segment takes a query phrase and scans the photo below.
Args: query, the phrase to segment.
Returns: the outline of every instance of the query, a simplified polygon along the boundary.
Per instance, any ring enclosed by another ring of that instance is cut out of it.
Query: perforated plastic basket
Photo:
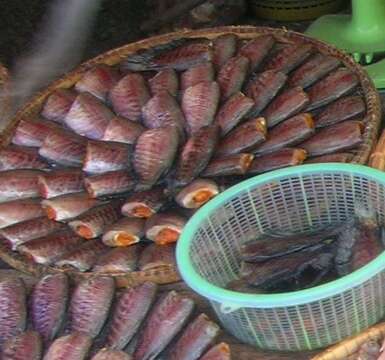
[[[306,350],[324,347],[359,332],[380,320],[385,312],[385,253],[358,270],[342,278],[310,289],[282,294],[266,295],[244,294],[223,289],[227,283],[237,278],[240,270],[240,245],[270,229],[286,229],[290,231],[304,231],[343,221],[353,213],[355,201],[366,198],[376,207],[381,222],[385,223],[385,173],[364,166],[343,164],[312,164],[283,169],[249,179],[229,189],[209,202],[190,219],[177,246],[177,260],[180,273],[190,287],[210,301],[224,327],[242,341],[261,348],[277,350]]]

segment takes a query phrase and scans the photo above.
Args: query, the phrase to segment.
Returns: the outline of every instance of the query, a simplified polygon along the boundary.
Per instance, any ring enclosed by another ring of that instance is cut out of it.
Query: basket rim
[[[177,244],[176,253],[177,266],[182,279],[196,292],[212,301],[220,303],[222,313],[229,313],[243,307],[250,308],[270,308],[296,306],[316,302],[334,296],[361,284],[385,269],[385,251],[363,267],[343,277],[309,289],[275,294],[249,294],[232,291],[212,284],[196,272],[192,263],[190,255],[190,246],[195,235],[203,221],[215,210],[250,187],[256,187],[285,177],[327,172],[325,171],[361,175],[381,183],[385,186],[385,173],[367,166],[353,164],[331,163],[323,164],[308,164],[276,170],[243,181],[231,187],[215,197],[196,212],[187,223]]]

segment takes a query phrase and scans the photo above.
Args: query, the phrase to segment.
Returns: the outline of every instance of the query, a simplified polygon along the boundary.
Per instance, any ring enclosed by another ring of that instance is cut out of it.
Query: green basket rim
[[[236,184],[215,197],[196,212],[187,223],[177,244],[176,253],[177,266],[183,280],[196,292],[212,301],[220,303],[223,309],[230,312],[242,307],[269,308],[303,305],[334,296],[361,284],[385,269],[385,250],[376,258],[361,268],[343,277],[322,285],[303,290],[276,294],[246,294],[225,289],[211,283],[198,274],[194,269],[189,253],[190,245],[194,236],[204,219],[209,216],[212,212],[230,199],[243,192],[245,188],[255,187],[286,176],[301,175],[326,172],[337,172],[352,175],[363,175],[372,180],[380,182],[385,186],[385,173],[375,169],[362,165],[338,163],[324,163],[320,164],[309,164],[286,168],[259,175]]]

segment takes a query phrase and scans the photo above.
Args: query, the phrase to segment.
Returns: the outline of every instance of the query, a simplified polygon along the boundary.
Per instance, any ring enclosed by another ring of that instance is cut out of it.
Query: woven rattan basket
[[[237,27],[223,27],[191,31],[184,31],[153,37],[112,50],[97,57],[83,64],[72,72],[51,84],[47,89],[39,93],[13,117],[8,127],[3,131],[2,143],[3,147],[8,144],[15,128],[21,119],[29,120],[38,114],[45,100],[53,90],[60,88],[68,88],[74,85],[88,69],[98,64],[116,65],[128,55],[137,51],[174,40],[183,37],[201,37],[214,38],[222,34],[230,32],[235,33],[242,39],[251,39],[264,34],[272,34],[280,41],[288,43],[293,42],[305,42],[310,43],[320,51],[337,57],[349,68],[355,72],[359,78],[361,87],[367,107],[365,122],[364,141],[357,151],[351,162],[362,164],[366,163],[376,143],[378,135],[381,116],[380,102],[378,94],[373,84],[362,68],[354,62],[352,58],[335,48],[319,41],[307,37],[298,33],[263,27],[239,26]],[[159,283],[173,282],[180,279],[176,268],[162,268],[146,272],[138,272],[115,274],[119,286],[129,286],[149,280]],[[0,258],[15,268],[22,271],[37,274],[47,271],[63,271],[55,268],[39,266],[29,261],[25,258],[0,246]],[[83,273],[75,271],[69,271],[70,275],[76,278],[91,276],[95,273]]]

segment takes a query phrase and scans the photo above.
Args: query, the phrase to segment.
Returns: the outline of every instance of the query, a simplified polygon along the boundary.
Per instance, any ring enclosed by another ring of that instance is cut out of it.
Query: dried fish
[[[107,127],[101,140],[106,141],[119,142],[129,144],[134,144],[136,140],[145,129],[142,125],[137,122],[131,121],[120,116],[116,116],[111,119]]]
[[[174,69],[165,69],[160,71],[148,81],[152,96],[165,92],[163,91],[167,91],[170,95],[175,96],[177,95],[179,86],[178,76]]]
[[[38,151],[32,148],[10,145],[10,146],[0,149],[0,171],[18,169],[48,169],[48,164],[42,160],[39,156]]]
[[[230,33],[227,34],[224,34],[219,36],[214,39],[213,44],[213,54],[212,61],[215,66],[217,70],[221,68],[223,64],[227,62],[230,58],[234,56],[237,50],[239,37],[237,35]]]
[[[8,339],[3,345],[0,355],[2,360],[23,360],[27,359],[32,360],[40,360],[42,355],[42,342],[40,337],[38,333],[33,331],[27,331]]]
[[[206,168],[201,174],[201,176],[206,177],[231,176],[232,175],[241,175],[246,174],[254,158],[254,154],[244,153],[238,153],[240,154],[231,155],[223,157],[215,158],[210,162]]]
[[[47,99],[43,107],[41,114],[44,118],[60,123],[64,123],[65,116],[66,116],[77,96],[77,94],[75,91],[67,89],[55,89]]]
[[[369,339],[360,346],[357,359],[362,360],[381,360],[380,353],[381,355],[381,347],[377,339]]]
[[[84,184],[87,191],[89,195],[93,198],[100,197],[108,195],[114,195],[122,193],[127,192],[133,189],[135,184],[134,180],[127,171],[123,170],[117,171],[108,172],[91,176],[84,179]]]
[[[222,342],[222,343],[219,344],[210,349],[204,356],[199,359],[201,360],[231,360],[230,348],[228,344]]]
[[[125,352],[117,350],[103,349],[102,349],[94,356],[93,356],[91,360],[132,360],[132,357]]]
[[[139,242],[144,235],[144,230],[145,220],[141,218],[130,218],[126,217],[121,219],[115,223],[107,227],[104,232],[102,240],[104,244],[114,247],[117,246],[128,246]]]
[[[212,62],[206,62],[190,68],[185,71],[181,74],[180,87],[181,91],[185,90],[189,87],[196,85],[201,82],[208,81],[210,82],[215,80],[214,77],[214,70]]]
[[[176,265],[175,252],[175,248],[174,244],[163,245],[161,246],[154,243],[147,246],[141,253],[138,266],[140,271],[145,271],[160,267],[175,267]]]
[[[344,163],[348,162],[352,159],[353,155],[349,153],[333,153],[335,154],[330,154],[313,157],[306,160],[306,163],[319,163],[336,162],[340,162]]]
[[[2,203],[0,203],[0,228],[2,228],[24,221],[37,218],[45,215],[40,203],[40,199],[26,199],[24,200],[19,200]]]
[[[218,185],[214,181],[206,179],[196,179],[185,187],[176,195],[175,200],[177,204],[185,208],[195,209],[200,207],[214,197],[220,192]]]
[[[137,270],[136,269],[139,257],[139,253],[142,248],[140,244],[136,244],[126,247],[119,247],[111,249],[111,250],[99,257],[92,270],[96,272],[107,273],[118,273],[120,272],[125,273]]]
[[[272,35],[260,35],[256,39],[248,41],[246,44],[241,47],[238,53],[243,56],[247,57],[250,62],[250,70],[255,71],[267,56],[273,47],[275,40]]]

